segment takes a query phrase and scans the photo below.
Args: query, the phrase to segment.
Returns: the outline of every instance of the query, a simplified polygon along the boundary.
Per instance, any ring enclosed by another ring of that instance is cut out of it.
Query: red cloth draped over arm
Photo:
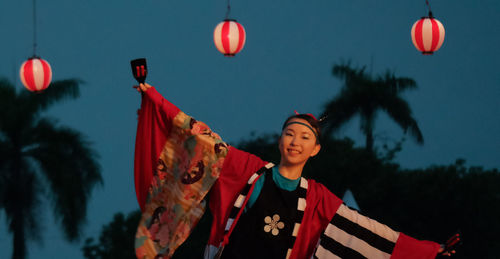
[[[135,186],[137,199],[142,211],[144,211],[145,203],[151,182],[154,170],[156,170],[158,159],[165,143],[166,139],[170,132],[173,118],[181,111],[174,105],[161,96],[153,86],[142,95],[142,99],[141,108],[138,112],[139,115],[135,149],[134,166]]]
[[[391,259],[431,259],[436,257],[440,245],[432,241],[418,240],[408,236],[402,233],[400,233],[399,237],[391,257]]]
[[[208,126],[202,122],[198,121],[184,113],[161,96],[153,87],[143,94],[136,140],[135,165],[134,169],[136,193],[142,211],[142,215],[136,235],[135,247],[137,257],[142,259],[155,258],[160,255],[164,258],[170,258],[174,252],[186,239],[205,211],[205,205],[204,198],[219,176],[226,156],[228,152],[228,147],[216,133],[212,132]]]

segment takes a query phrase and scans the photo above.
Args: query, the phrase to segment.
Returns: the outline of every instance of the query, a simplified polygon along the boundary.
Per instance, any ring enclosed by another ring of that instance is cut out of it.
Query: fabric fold
[[[155,89],[151,88],[144,94],[139,115],[139,122],[136,139],[135,168],[136,191],[139,204],[141,205],[142,215],[136,236],[136,254],[138,258],[154,258],[159,254],[170,258],[173,253],[187,238],[205,211],[204,197],[218,178],[228,151],[228,147],[216,133],[212,132],[207,125],[185,114],[172,104],[161,97]]]

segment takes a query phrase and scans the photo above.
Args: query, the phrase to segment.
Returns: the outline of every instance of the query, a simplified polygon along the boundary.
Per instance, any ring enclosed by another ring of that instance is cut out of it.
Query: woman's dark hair
[[[296,114],[287,118],[284,123],[282,127],[282,129],[283,131],[289,122],[291,120],[295,118],[306,120],[316,132],[317,136],[316,141],[318,145],[320,142],[321,136],[321,132],[320,128],[319,121],[311,115],[307,114]]]

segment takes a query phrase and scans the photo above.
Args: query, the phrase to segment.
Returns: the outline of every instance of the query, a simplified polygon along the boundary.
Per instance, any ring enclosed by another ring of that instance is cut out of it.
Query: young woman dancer
[[[136,253],[138,258],[170,258],[179,245],[187,238],[205,210],[205,196],[210,189],[209,206],[213,216],[212,228],[205,252],[205,258],[404,258],[433,258],[444,249],[438,243],[417,240],[368,218],[349,208],[337,197],[318,182],[301,177],[304,166],[310,157],[315,156],[320,150],[320,129],[317,121],[312,115],[300,114],[292,116],[285,121],[279,141],[281,159],[277,167],[257,157],[228,145],[206,125],[185,114],[159,94],[153,86],[142,84],[136,88],[143,94],[136,141],[135,166],[135,181],[137,197],[143,213],[136,236]]]

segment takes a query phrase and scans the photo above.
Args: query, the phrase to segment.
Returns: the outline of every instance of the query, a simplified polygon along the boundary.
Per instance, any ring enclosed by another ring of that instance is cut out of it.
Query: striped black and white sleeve
[[[391,255],[400,234],[387,226],[360,214],[355,210],[351,209],[344,204],[342,204],[321,236],[314,258],[322,259],[341,258],[364,258],[389,259]]]

